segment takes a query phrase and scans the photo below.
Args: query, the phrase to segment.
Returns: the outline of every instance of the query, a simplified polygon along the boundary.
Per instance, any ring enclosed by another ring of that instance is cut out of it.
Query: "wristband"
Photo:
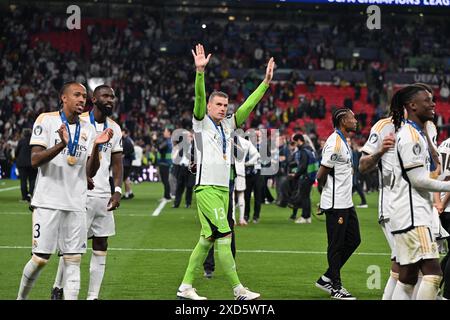
[[[122,192],[121,187],[117,186],[116,186],[114,190],[116,192],[120,193],[122,196]]]

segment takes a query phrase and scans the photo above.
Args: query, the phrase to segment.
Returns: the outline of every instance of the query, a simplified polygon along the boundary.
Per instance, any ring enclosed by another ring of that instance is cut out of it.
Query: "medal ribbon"
[[[96,128],[96,124],[93,111],[92,110],[89,114],[91,124]],[[103,131],[108,128],[107,123],[107,118],[104,123]],[[99,152],[101,152],[103,147],[103,144],[99,144],[98,146]]]
[[[336,132],[340,137],[343,141],[346,146],[348,151],[349,151],[350,156],[352,165],[353,167],[353,154],[351,149],[347,143],[347,141],[345,137],[342,132],[338,129],[336,129]]]
[[[225,159],[226,155],[226,139],[223,128],[221,124],[218,126],[216,124],[210,116],[208,115],[209,118],[215,127],[217,131],[218,131],[222,138],[223,148],[223,156]],[[219,130],[219,126],[221,130]]]
[[[63,111],[61,109],[60,114],[60,116],[62,121],[65,125],[67,129],[69,137],[68,145],[69,155],[71,156],[75,156],[77,147],[78,145],[80,134],[80,124],[79,119],[76,123],[76,126],[75,133],[73,141],[72,138],[68,121]]]

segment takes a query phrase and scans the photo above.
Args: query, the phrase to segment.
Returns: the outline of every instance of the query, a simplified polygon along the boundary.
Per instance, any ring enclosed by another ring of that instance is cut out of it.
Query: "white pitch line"
[[[0,189],[0,192],[3,192],[13,190],[21,188],[18,186],[13,186],[15,187],[11,187]]]
[[[152,214],[152,216],[159,216],[161,212],[164,207],[169,201],[163,200],[162,200],[158,206],[154,211]]]
[[[328,252],[314,251],[301,251],[279,250],[237,250],[237,252],[248,253],[255,253],[278,254],[307,254],[326,255]],[[160,252],[192,252],[193,249],[176,249],[178,248],[173,249],[167,248],[108,248],[108,250],[117,251],[137,251]],[[352,255],[371,256],[390,256],[390,253],[374,253],[360,252],[356,252]],[[31,247],[25,246],[0,246],[0,249],[31,249]]]

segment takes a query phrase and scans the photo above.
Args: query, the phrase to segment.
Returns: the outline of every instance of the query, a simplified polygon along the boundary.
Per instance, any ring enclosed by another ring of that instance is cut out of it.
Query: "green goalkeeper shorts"
[[[201,236],[207,238],[211,237],[217,239],[225,236],[232,232],[227,218],[229,198],[229,192],[228,188],[209,186],[198,186],[195,191],[199,217],[202,227],[201,232]]]

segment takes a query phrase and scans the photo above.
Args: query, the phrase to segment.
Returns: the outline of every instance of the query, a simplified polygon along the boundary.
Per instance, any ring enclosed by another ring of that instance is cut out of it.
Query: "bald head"
[[[84,110],[86,102],[87,96],[87,91],[84,85],[80,83],[76,82],[69,82],[64,84],[60,91],[60,98],[63,105],[63,109],[69,114],[81,114]]]

